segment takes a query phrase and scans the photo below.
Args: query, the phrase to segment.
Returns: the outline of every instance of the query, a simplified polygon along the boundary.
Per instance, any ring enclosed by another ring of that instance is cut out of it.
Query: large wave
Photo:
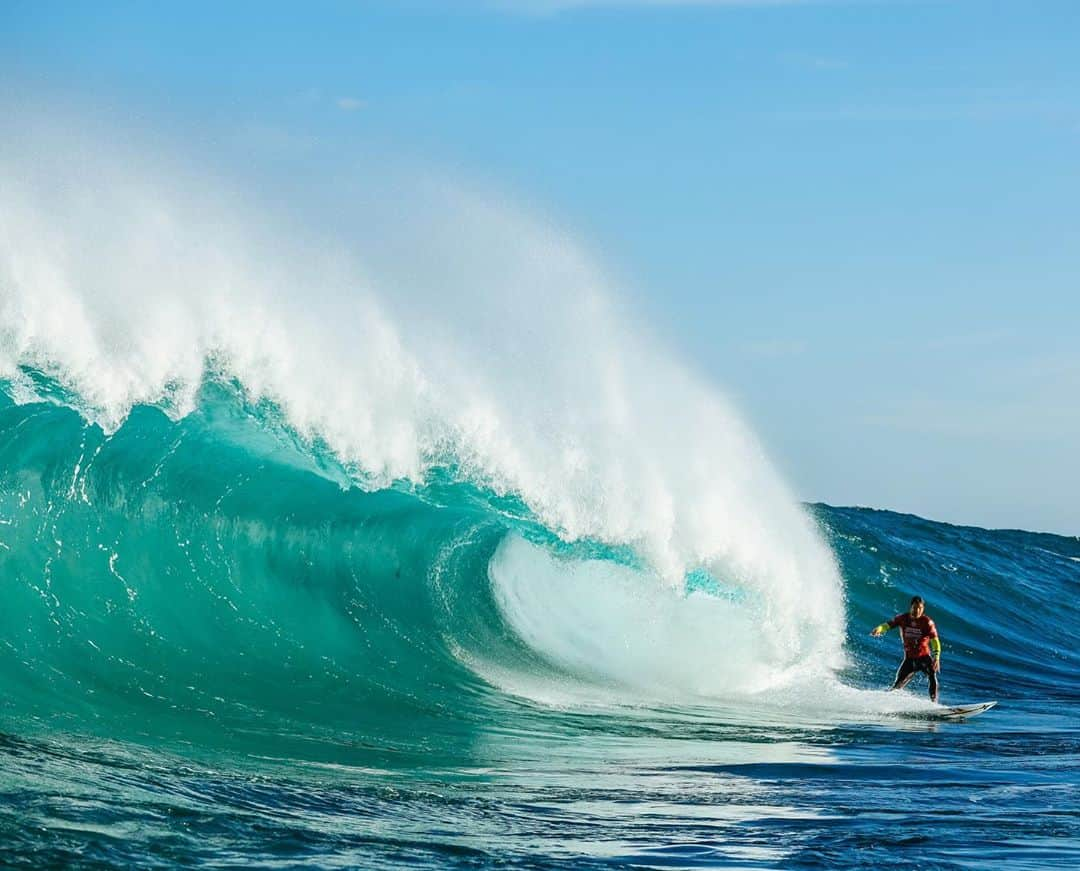
[[[496,199],[440,181],[417,183],[407,197],[411,245],[368,240],[352,203],[312,212],[245,194],[174,159],[24,120],[18,137],[4,137],[0,161],[0,366],[7,406],[1,411],[7,694],[27,707],[99,715],[105,698],[256,725],[269,711],[330,723],[355,717],[357,702],[375,719],[400,706],[419,711],[456,709],[461,698],[498,688],[535,696],[540,685],[605,687],[627,698],[728,697],[783,686],[810,670],[827,675],[840,666],[845,601],[833,557],[730,404],[619,312],[605,274],[565,233]]]

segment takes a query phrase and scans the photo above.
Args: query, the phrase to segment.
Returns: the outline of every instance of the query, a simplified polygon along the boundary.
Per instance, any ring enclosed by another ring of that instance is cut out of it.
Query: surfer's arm
[[[892,621],[887,621],[875,627],[870,634],[874,636],[879,636],[885,634],[893,625]]]
[[[936,672],[940,665],[941,643],[933,620],[928,620],[928,646],[934,661],[934,668]]]

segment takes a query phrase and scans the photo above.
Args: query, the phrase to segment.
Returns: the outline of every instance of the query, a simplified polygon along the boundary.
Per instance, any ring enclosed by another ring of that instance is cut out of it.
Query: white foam
[[[662,583],[652,574],[600,560],[578,560],[559,558],[513,534],[503,540],[488,571],[497,603],[519,636],[562,672],[618,691],[620,687],[644,691],[650,698],[719,698],[767,692],[793,685],[811,684],[816,690],[841,662],[840,635],[830,626],[808,634],[788,626],[782,635],[769,615],[771,604],[765,597],[727,599],[704,593],[685,594]],[[498,682],[513,692],[522,685],[522,675],[503,676]]]

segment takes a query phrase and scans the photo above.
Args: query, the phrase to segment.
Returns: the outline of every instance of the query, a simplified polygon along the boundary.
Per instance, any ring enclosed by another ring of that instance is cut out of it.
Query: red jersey
[[[916,658],[930,656],[929,643],[930,639],[938,637],[934,621],[925,615],[915,618],[911,617],[909,613],[901,613],[887,622],[890,627],[900,627],[901,636],[906,658]]]

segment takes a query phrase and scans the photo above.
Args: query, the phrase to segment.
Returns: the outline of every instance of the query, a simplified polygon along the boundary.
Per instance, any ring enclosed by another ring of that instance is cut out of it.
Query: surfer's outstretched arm
[[[893,621],[887,621],[880,624],[873,629],[870,633],[873,636],[879,636],[885,634],[894,625]]]

